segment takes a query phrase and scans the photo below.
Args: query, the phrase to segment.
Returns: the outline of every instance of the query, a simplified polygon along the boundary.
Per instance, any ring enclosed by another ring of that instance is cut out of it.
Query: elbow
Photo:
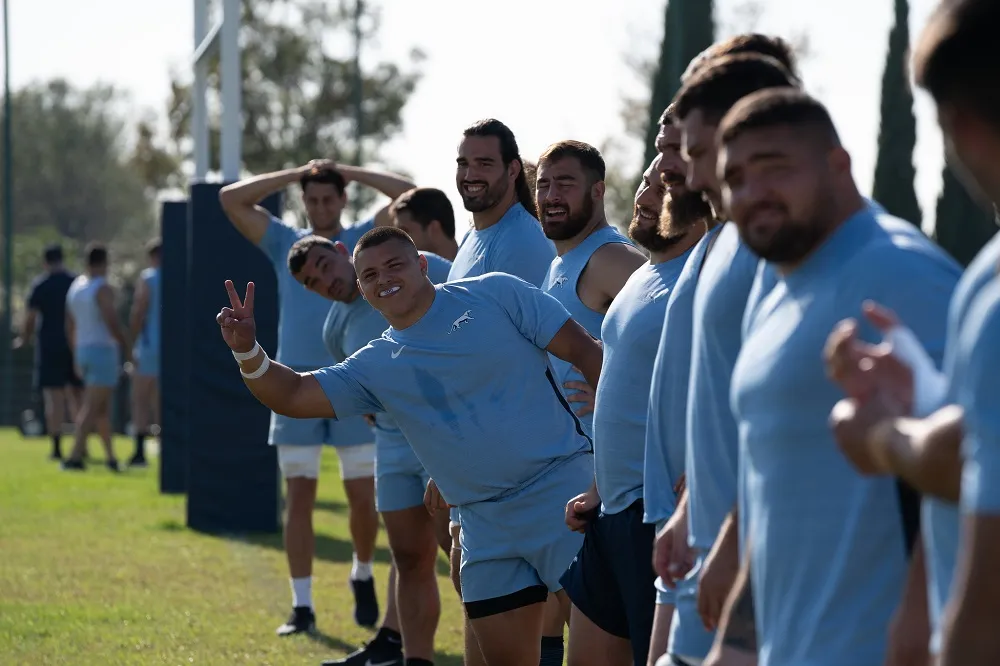
[[[231,212],[240,206],[239,186],[238,182],[224,186],[219,193],[219,199],[222,209],[227,212]]]

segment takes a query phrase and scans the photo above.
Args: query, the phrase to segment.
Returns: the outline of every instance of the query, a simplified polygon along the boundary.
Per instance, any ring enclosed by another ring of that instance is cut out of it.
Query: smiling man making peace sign
[[[550,591],[562,594],[559,579],[578,551],[582,537],[564,528],[564,500],[586,490],[593,482],[592,446],[551,376],[546,351],[577,366],[590,384],[597,385],[602,359],[600,347],[557,301],[519,278],[495,273],[436,286],[427,279],[427,264],[404,231],[380,227],[362,236],[355,249],[355,267],[363,296],[389,321],[390,329],[342,363],[310,373],[298,373],[267,358],[255,340],[252,287],[242,304],[231,283],[227,283],[231,304],[217,316],[225,339],[239,362],[248,387],[261,402],[278,413],[297,418],[335,418],[383,411],[394,419],[446,500],[459,508],[463,526],[462,553],[463,600],[488,664],[538,664],[543,605]]]

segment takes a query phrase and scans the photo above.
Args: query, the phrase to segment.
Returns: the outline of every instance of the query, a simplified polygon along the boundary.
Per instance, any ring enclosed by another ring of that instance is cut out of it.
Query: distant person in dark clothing
[[[40,388],[43,394],[47,431],[52,439],[52,458],[58,460],[62,458],[60,440],[63,425],[69,415],[70,422],[78,409],[81,381],[75,374],[73,356],[66,337],[65,316],[67,293],[76,276],[63,267],[63,250],[58,244],[45,248],[44,257],[45,271],[32,282],[27,302],[27,309],[20,336],[13,341],[16,348],[29,343],[36,334],[34,354],[34,380],[36,388]]]

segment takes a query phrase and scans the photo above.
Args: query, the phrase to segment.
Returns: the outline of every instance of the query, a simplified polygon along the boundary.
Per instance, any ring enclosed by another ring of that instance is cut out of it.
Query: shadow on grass
[[[328,511],[336,513],[346,513],[348,509],[347,503],[339,500],[334,500],[318,499],[315,504],[315,509]]]
[[[309,639],[331,650],[344,653],[344,656],[353,652],[361,647],[361,645],[353,645],[317,629],[314,633],[308,634]],[[436,653],[434,663],[438,666],[463,666],[463,659],[459,656]],[[339,657],[331,656],[331,660]]]
[[[342,539],[325,534],[315,534],[315,557],[321,560],[340,563],[351,563],[353,559],[353,543],[348,539]],[[266,547],[284,552],[282,534],[244,534],[242,535],[219,535],[227,538],[254,545]],[[375,561],[387,564],[392,560],[388,548],[377,546],[375,552]]]

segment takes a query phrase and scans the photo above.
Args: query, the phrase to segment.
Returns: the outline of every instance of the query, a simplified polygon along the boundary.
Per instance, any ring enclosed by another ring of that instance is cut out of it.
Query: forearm
[[[225,208],[236,207],[253,207],[268,196],[283,189],[299,180],[309,168],[304,166],[258,175],[226,186],[219,192],[222,203]]]
[[[400,175],[358,167],[338,164],[337,169],[348,181],[354,181],[378,191],[392,199],[396,198],[405,192],[414,188],[415,184]]]
[[[757,640],[754,602],[750,571],[750,561],[748,555],[745,556],[724,607],[716,640],[721,642],[723,649],[735,651],[748,656],[757,656]]]
[[[35,314],[34,310],[29,310],[26,314],[23,321],[20,336],[25,343],[30,340],[31,340],[34,334],[35,322]]]
[[[238,361],[244,383],[258,401],[275,413],[290,417],[301,418],[319,417],[319,414],[303,414],[297,403],[296,396],[301,388],[304,376],[281,364],[267,358],[262,347],[255,356],[243,361]],[[256,378],[248,378],[244,375],[253,375],[264,363],[266,358],[269,365],[265,372]]]
[[[887,465],[892,473],[902,478],[919,492],[937,497],[951,502],[957,502],[960,494],[962,460],[961,456],[962,422],[961,409],[950,405],[924,419],[897,419],[880,428],[876,435],[883,439]]]
[[[133,308],[130,314],[129,327],[129,333],[132,340],[137,340],[143,328],[145,317],[145,313],[137,308]]]

